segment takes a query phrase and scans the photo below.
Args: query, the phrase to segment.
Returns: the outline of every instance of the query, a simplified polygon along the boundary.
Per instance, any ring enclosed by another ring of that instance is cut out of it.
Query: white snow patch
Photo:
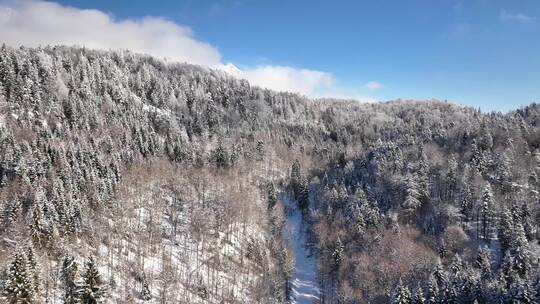
[[[320,299],[320,290],[318,286],[317,279],[316,263],[315,259],[311,254],[309,248],[306,247],[307,239],[305,222],[303,221],[302,216],[296,206],[296,202],[291,197],[291,195],[282,195],[282,201],[290,212],[287,213],[288,237],[291,243],[295,259],[295,265],[292,276],[292,290],[293,298],[290,303],[297,304],[310,304]]]

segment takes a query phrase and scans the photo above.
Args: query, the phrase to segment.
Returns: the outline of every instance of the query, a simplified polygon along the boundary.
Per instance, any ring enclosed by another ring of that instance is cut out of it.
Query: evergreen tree
[[[521,210],[517,203],[515,201],[510,208],[510,212],[512,219],[512,223],[517,223],[522,221]]]
[[[81,291],[77,281],[78,281],[79,272],[78,265],[74,258],[72,256],[68,256],[63,259],[61,274],[61,279],[64,287],[63,302],[65,304],[78,304],[80,300],[80,293]]]
[[[452,198],[457,187],[458,181],[458,164],[454,156],[451,156],[448,162],[448,170],[446,176],[446,196],[450,198]]]
[[[512,152],[508,149],[503,152],[503,154],[497,163],[496,174],[499,181],[499,182],[503,183],[503,189],[506,189],[505,185],[512,180],[512,174],[511,170],[513,161]]]
[[[420,197],[420,200],[428,198],[430,194],[430,185],[429,172],[430,168],[427,159],[427,157],[424,151],[423,146],[421,146],[419,156],[418,165],[418,169],[416,173],[416,178],[418,185],[418,189]]]
[[[414,299],[413,299],[412,303],[417,304],[424,304],[426,301],[422,288],[419,284],[414,295]]]
[[[536,230],[537,228],[532,217],[532,215],[529,206],[526,202],[524,202],[521,207],[521,222],[522,222],[526,237],[527,237],[528,241],[531,241],[535,239],[536,235]]]
[[[463,272],[463,279],[460,288],[460,298],[461,302],[471,303],[475,299],[480,298],[477,294],[477,289],[479,285],[477,274],[474,269],[470,269],[465,262],[465,268]]]
[[[471,217],[473,209],[473,193],[472,189],[469,185],[465,185],[465,189],[461,199],[461,213],[465,216],[465,220],[467,221],[471,220]]]
[[[144,301],[148,301],[151,300],[152,296],[149,286],[148,281],[145,274],[143,273],[141,285],[142,285],[141,293],[141,297]]]
[[[298,159],[296,159],[293,164],[291,168],[290,177],[290,184],[295,198],[297,201],[300,195],[300,184],[302,179],[301,172],[301,168],[300,163]]]
[[[488,183],[484,189],[482,195],[482,201],[480,214],[481,218],[481,229],[482,227],[481,233],[483,240],[489,240],[490,236],[490,223],[492,215],[493,196],[490,184]]]
[[[428,294],[427,303],[432,304],[437,304],[439,301],[439,290],[437,280],[434,275],[430,275],[430,277],[428,283]]]
[[[506,252],[501,265],[499,281],[500,286],[504,289],[507,293],[510,286],[518,280],[518,275],[515,270],[513,255],[509,253],[511,252]]]
[[[445,304],[459,304],[460,302],[460,297],[458,289],[458,285],[457,287],[454,283],[451,283],[446,290],[445,295]]]
[[[335,248],[332,254],[332,256],[334,260],[335,269],[337,270],[339,267],[343,259],[344,251],[344,246],[342,243],[340,238],[338,237]]]
[[[472,295],[472,299],[476,302],[485,303],[486,301],[487,290],[486,286],[488,282],[484,280],[485,281],[476,281],[474,285]]]
[[[291,177],[291,182],[293,185],[299,182],[301,175],[301,168],[300,163],[298,159],[296,159],[293,163],[292,167],[291,168],[290,179]]]
[[[20,210],[21,204],[18,198],[17,197],[12,200],[7,202],[4,202],[3,210],[1,210],[2,224],[6,227],[7,227],[16,220],[18,211]]]
[[[404,200],[403,206],[410,214],[412,219],[416,210],[421,206],[419,186],[413,174],[409,174],[407,178],[406,193],[405,202]]]
[[[225,168],[229,167],[229,157],[227,152],[223,146],[220,141],[218,146],[214,152],[214,160],[217,167],[218,168]]]
[[[275,187],[273,183],[269,183],[267,193],[267,204],[268,210],[272,210],[277,203],[278,198],[277,196]]]
[[[464,264],[459,254],[456,254],[452,260],[450,267],[451,280],[454,285],[459,286],[461,285],[464,279]]]
[[[491,267],[491,258],[490,251],[487,246],[484,246],[479,248],[476,259],[476,266],[480,271],[481,279],[486,281],[490,279],[492,274]]]
[[[31,304],[35,303],[36,297],[32,274],[29,273],[28,268],[28,262],[26,256],[21,252],[15,254],[14,258],[9,269],[7,278],[4,284],[3,299],[4,303],[9,304]]]
[[[411,293],[408,287],[403,285],[402,281],[400,279],[397,287],[395,293],[393,303],[396,304],[412,304]]]
[[[512,217],[509,211],[505,209],[502,213],[499,223],[498,232],[498,236],[501,248],[501,252],[506,253],[510,248],[512,243],[514,231]]]
[[[442,264],[441,260],[439,259],[434,271],[433,272],[433,276],[435,279],[439,288],[443,287],[446,285],[447,281],[447,277],[443,267]]]
[[[520,276],[525,277],[528,275],[531,269],[531,260],[532,260],[528,242],[522,225],[520,223],[516,223],[515,228],[515,233],[514,240],[512,245],[511,252],[514,262],[514,268]]]
[[[511,295],[512,299],[512,303],[528,304],[532,304],[535,303],[534,296],[534,292],[531,287],[531,286],[527,280],[519,280],[515,285],[515,286]]]
[[[447,253],[448,253],[448,249],[444,240],[445,239],[441,239],[439,242],[437,249],[439,256],[441,259],[446,257]]]
[[[91,256],[87,262],[85,266],[85,272],[82,277],[83,281],[81,288],[81,294],[80,298],[82,304],[96,304],[103,303],[104,297],[104,284],[93,258]]]
[[[302,212],[305,212],[309,206],[309,186],[308,182],[306,178],[302,177],[299,184],[298,189],[298,195],[297,200],[299,208]]]
[[[265,146],[263,141],[258,141],[257,144],[256,148],[257,154],[257,159],[259,160],[263,160],[265,155]]]
[[[473,141],[471,145],[471,162],[473,166],[481,172],[482,172],[484,166],[483,165],[483,157],[482,152],[479,148],[476,142],[476,139],[473,139]]]
[[[289,303],[291,298],[292,284],[291,280],[294,268],[294,265],[289,252],[284,246],[278,253],[278,259],[279,267],[281,274],[282,279],[283,277],[284,283],[284,287],[283,285],[284,290],[286,303]]]
[[[47,246],[51,245],[52,241],[56,234],[56,231],[54,225],[55,215],[50,207],[44,194],[42,189],[38,189],[35,194],[35,198],[33,203],[31,215],[32,215],[32,221],[30,225],[30,230],[34,243],[37,248],[47,247]]]
[[[29,277],[31,278],[31,282],[33,287],[34,293],[38,297],[40,293],[40,283],[39,266],[37,262],[36,257],[32,248],[33,247],[28,247],[26,251],[26,255],[28,264],[27,266],[28,272]]]
[[[481,133],[479,143],[480,148],[484,150],[489,150],[493,148],[493,138],[491,133],[488,127],[483,123],[482,127],[481,128]]]

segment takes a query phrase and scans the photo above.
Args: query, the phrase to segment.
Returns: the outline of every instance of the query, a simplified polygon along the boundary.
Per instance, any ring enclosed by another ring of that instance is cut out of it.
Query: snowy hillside
[[[126,51],[100,51],[72,47],[16,48],[0,47],[0,286],[2,303],[406,303],[428,301],[432,303],[534,303],[539,297],[540,147],[540,106],[535,104],[507,113],[489,113],[440,101],[400,101],[367,104],[331,99],[314,100],[304,96],[262,89],[208,68],[172,63]]]

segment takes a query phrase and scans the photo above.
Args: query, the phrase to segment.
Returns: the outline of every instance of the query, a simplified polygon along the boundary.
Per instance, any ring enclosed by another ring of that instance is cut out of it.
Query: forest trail
[[[298,210],[296,202],[293,198],[291,193],[285,193],[282,197],[282,201],[285,207],[286,213],[286,237],[290,242],[295,258],[295,264],[292,276],[292,298],[290,303],[297,304],[310,304],[319,301],[320,291],[318,287],[317,278],[316,263],[315,259],[311,254],[309,248],[306,247],[307,240],[306,225],[302,218],[301,212]]]

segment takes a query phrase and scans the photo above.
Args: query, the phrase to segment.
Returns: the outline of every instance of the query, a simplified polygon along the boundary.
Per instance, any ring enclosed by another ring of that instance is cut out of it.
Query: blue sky
[[[261,78],[283,72],[290,76],[307,75],[310,79],[302,93],[318,96],[336,95],[342,97],[350,96],[372,100],[389,100],[399,98],[425,99],[432,98],[444,99],[488,110],[508,110],[540,99],[540,1],[439,0],[411,1],[270,1],[242,0],[218,1],[161,1],[157,3],[149,1],[98,1],[60,0],[59,6],[81,9],[96,9],[108,15],[111,23],[129,20],[139,21],[148,16],[159,17],[191,30],[189,37],[198,43],[208,44],[217,55],[220,63],[227,64],[231,63],[248,79],[265,86]],[[260,67],[273,68],[262,74]]]

